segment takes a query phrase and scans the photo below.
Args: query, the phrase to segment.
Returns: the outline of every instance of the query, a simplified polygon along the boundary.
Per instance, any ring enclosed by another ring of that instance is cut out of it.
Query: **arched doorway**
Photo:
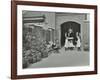
[[[69,22],[65,22],[61,24],[61,47],[63,47],[65,43],[65,32],[69,32],[68,31],[69,28],[73,29],[73,31],[74,33],[79,32],[80,34],[81,30],[80,26],[82,26],[78,23],[73,21],[67,21]]]

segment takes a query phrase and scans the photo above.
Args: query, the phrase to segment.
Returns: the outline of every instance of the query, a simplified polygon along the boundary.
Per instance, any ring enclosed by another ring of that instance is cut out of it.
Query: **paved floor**
[[[67,67],[72,66],[82,66],[89,65],[89,53],[87,50],[86,52],[84,51],[85,52],[75,50],[71,51],[70,50],[66,51],[65,51],[63,47],[60,51],[60,53],[53,53],[49,55],[49,57],[43,59],[39,62],[29,65],[28,69],[29,68],[40,68],[55,67],[64,67],[67,66],[65,67],[69,66]]]

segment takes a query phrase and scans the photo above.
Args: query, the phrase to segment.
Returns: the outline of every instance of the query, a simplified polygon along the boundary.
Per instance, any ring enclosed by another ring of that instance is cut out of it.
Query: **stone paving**
[[[43,59],[39,62],[29,65],[28,69],[29,68],[41,68],[56,67],[63,67],[78,66],[84,66],[89,65],[89,52],[87,51],[83,51],[71,50],[65,51],[63,47],[62,49],[60,49],[59,53],[51,53],[49,56],[49,57]]]

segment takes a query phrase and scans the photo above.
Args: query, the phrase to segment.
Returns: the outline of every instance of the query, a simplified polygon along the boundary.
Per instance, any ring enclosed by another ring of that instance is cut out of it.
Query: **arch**
[[[73,21],[67,21],[69,22],[65,22],[61,24],[61,46],[64,46],[65,42],[65,32],[69,32],[68,31],[69,28],[73,29],[74,34],[75,33],[77,32],[81,33],[81,27],[79,26],[82,26],[78,23]]]

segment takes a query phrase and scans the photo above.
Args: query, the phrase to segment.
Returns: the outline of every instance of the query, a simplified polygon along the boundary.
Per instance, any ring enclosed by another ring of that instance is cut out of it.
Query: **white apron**
[[[68,48],[69,47],[69,43],[68,39],[65,39],[65,46],[63,47]]]

